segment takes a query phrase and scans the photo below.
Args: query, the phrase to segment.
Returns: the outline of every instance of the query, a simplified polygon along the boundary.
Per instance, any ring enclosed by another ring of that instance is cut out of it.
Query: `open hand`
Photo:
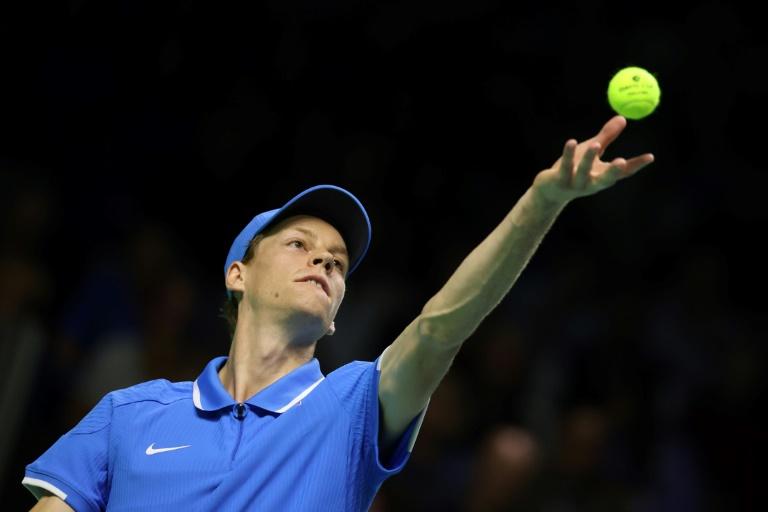
[[[628,159],[617,157],[609,163],[599,159],[607,148],[618,136],[626,126],[627,122],[623,116],[614,116],[605,124],[597,135],[581,143],[577,143],[576,139],[569,139],[566,143],[562,155],[552,167],[537,174],[532,187],[539,196],[549,201],[557,203],[566,203],[574,199],[594,194],[613,185],[619,180],[630,176],[654,161],[654,155],[648,153]]]

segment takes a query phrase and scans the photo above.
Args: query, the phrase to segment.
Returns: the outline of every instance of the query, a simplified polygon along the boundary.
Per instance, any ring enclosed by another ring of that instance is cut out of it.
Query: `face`
[[[274,314],[278,320],[301,321],[316,325],[324,333],[334,319],[345,294],[345,278],[349,263],[345,244],[340,234],[333,226],[319,218],[308,216],[295,216],[286,219],[270,229],[268,233],[255,247],[253,258],[243,266],[241,289],[246,306],[261,313]]]

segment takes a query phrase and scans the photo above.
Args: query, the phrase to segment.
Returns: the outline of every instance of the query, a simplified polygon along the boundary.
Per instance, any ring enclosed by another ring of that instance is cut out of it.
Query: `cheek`
[[[260,273],[256,272],[250,276],[251,278],[247,283],[247,293],[257,301],[262,300],[273,300],[281,297],[280,289],[268,278],[263,277],[270,275],[265,272]]]
[[[346,284],[343,279],[334,278],[331,284],[331,288],[333,288],[333,294],[335,298],[333,302],[341,302],[347,292]]]
[[[337,297],[335,301],[337,306],[335,308],[337,311],[344,298],[346,290],[344,285],[343,283],[338,287],[337,288]]]

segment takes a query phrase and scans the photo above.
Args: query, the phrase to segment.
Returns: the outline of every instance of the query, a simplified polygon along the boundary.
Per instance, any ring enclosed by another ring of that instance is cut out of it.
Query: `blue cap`
[[[229,251],[224,268],[225,277],[230,264],[243,259],[253,238],[270,226],[282,220],[295,215],[311,215],[322,219],[338,230],[345,242],[350,262],[347,277],[355,270],[367,252],[371,238],[371,225],[366,211],[361,202],[349,191],[333,185],[317,185],[301,192],[280,208],[260,213],[251,220],[234,240]]]

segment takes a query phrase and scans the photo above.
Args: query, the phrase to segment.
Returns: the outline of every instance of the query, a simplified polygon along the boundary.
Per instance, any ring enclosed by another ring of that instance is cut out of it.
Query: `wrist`
[[[526,194],[529,195],[531,201],[536,209],[541,210],[558,210],[563,208],[567,205],[569,201],[568,199],[554,198],[548,195],[539,187],[532,185],[528,190]]]

